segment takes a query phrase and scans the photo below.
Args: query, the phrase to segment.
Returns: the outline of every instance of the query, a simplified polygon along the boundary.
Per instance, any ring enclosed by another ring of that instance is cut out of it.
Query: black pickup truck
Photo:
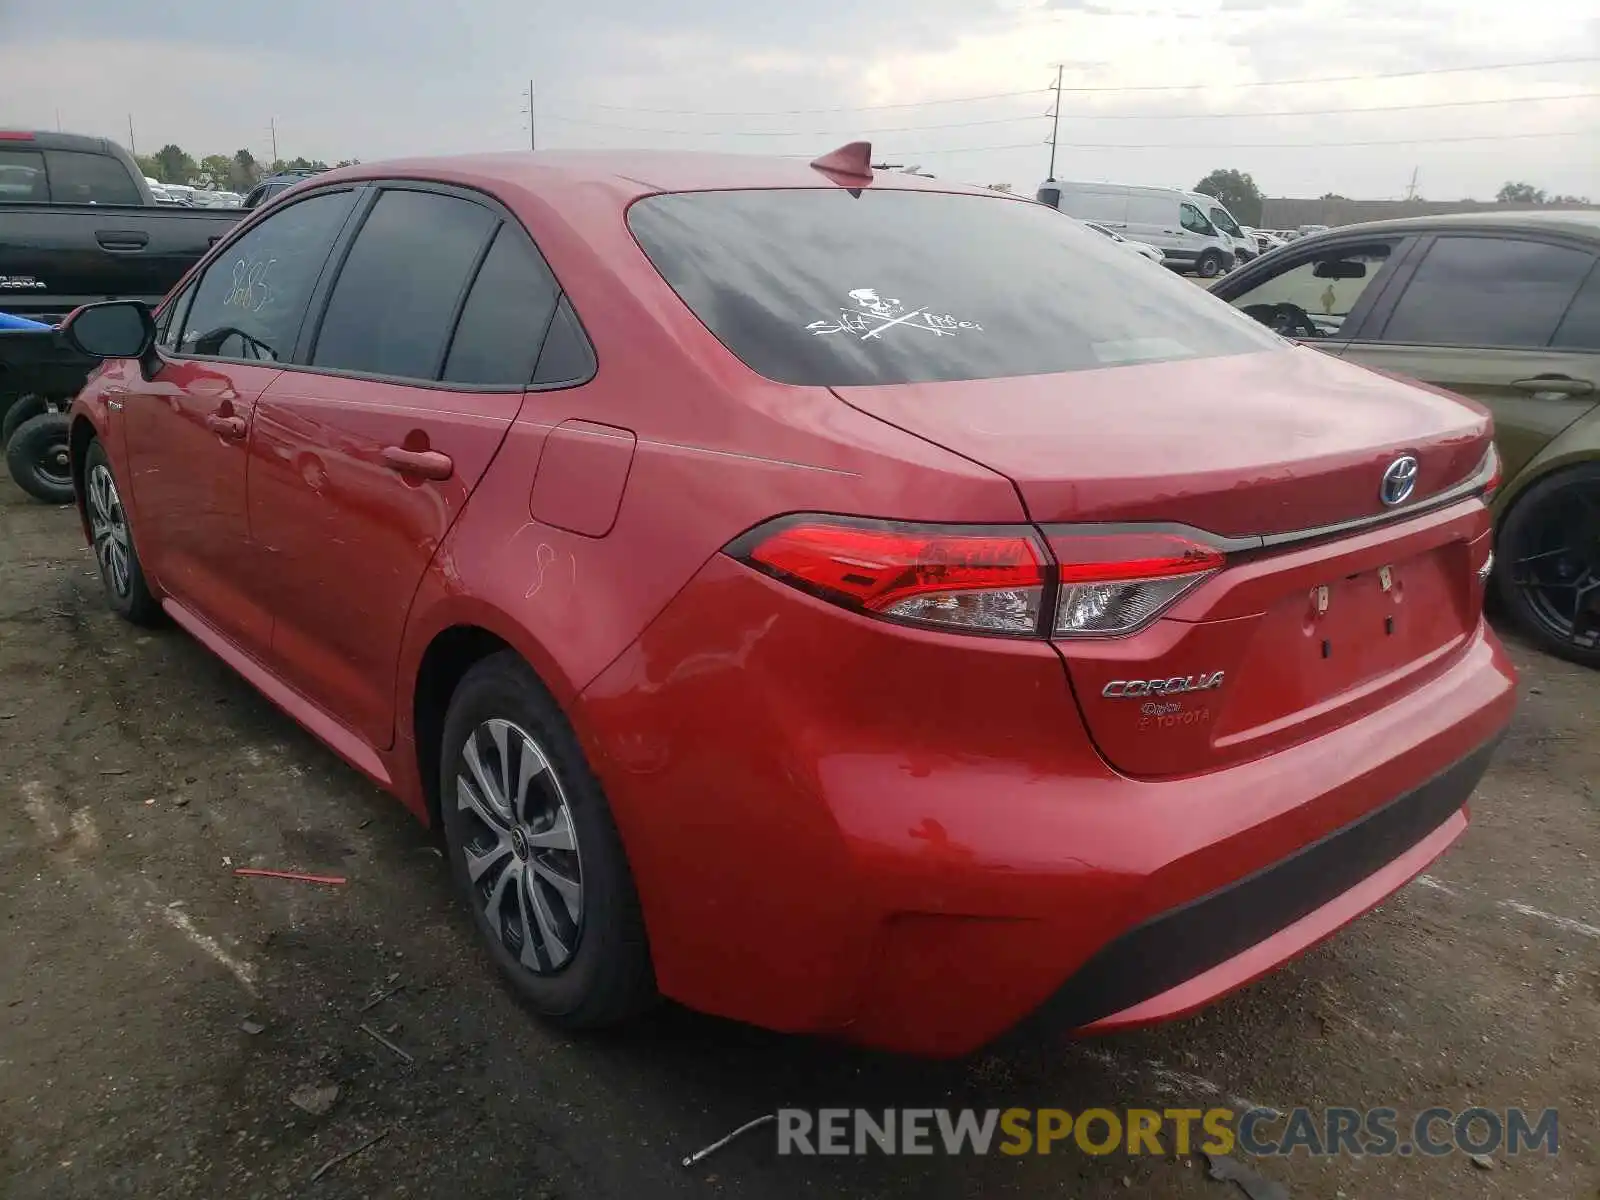
[[[241,209],[159,207],[129,152],[109,140],[62,133],[0,130],[0,311],[53,326],[80,304],[112,298],[137,299],[155,306],[186,271],[245,214]],[[62,468],[66,435],[65,408],[94,364],[59,345],[44,350],[37,343],[50,335],[0,334],[0,436],[5,440],[7,465],[17,482],[37,498],[60,502],[71,500],[70,478]]]

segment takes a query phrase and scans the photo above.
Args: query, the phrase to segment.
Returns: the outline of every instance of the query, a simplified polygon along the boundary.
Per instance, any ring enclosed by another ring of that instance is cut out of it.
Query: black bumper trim
[[[1219,890],[1143,922],[1104,946],[1073,974],[1036,1015],[1053,1026],[1081,1027],[1150,999],[1243,952],[1353,888],[1423,840],[1466,803],[1486,770],[1498,736],[1422,785],[1285,858]]]

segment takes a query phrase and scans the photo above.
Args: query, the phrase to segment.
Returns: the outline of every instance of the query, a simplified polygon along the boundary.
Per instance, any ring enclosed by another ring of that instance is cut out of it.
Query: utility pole
[[[275,118],[269,118],[269,128],[271,137],[272,153],[272,164],[275,168],[279,161],[277,140],[275,126]]]
[[[56,119],[58,132],[62,132],[62,126],[59,106],[56,109]]]
[[[1419,167],[1414,167],[1413,174],[1407,189],[1406,198],[1408,202],[1415,199]]]
[[[136,148],[134,136],[134,128],[132,113],[128,114],[129,144],[130,154],[136,155]]]
[[[1056,158],[1056,148],[1059,132],[1059,122],[1061,102],[1061,93],[1064,64],[1057,63],[1057,73],[1054,87],[1055,97],[1054,109],[1052,115],[1053,121],[1052,132],[1050,140],[1050,164],[1046,182],[1054,182],[1054,177]]]
[[[526,94],[528,101],[526,112],[529,118],[530,150],[536,150],[536,126],[534,108],[535,85],[534,80],[530,77]]]

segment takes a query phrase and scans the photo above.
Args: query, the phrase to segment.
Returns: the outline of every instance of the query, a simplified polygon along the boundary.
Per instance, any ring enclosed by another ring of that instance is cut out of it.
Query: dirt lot
[[[140,634],[107,614],[71,512],[35,505],[3,480],[0,508],[0,1193],[8,1198],[86,1196],[807,1197],[1141,1196],[1229,1200],[1244,1193],[1206,1178],[1199,1159],[1106,1157],[779,1159],[771,1136],[751,1135],[688,1171],[678,1159],[778,1105],[1055,1106],[1293,1105],[1561,1107],[1560,1155],[1499,1159],[1486,1171],[1462,1157],[1259,1161],[1294,1199],[1600,1196],[1600,725],[1600,676],[1518,649],[1525,695],[1515,727],[1475,800],[1472,832],[1421,881],[1308,957],[1193,1019],[1155,1031],[1081,1044],[1062,1036],[952,1064],[913,1063],[759,1032],[667,1008],[622,1035],[570,1039],[542,1028],[495,982],[475,948],[430,836],[177,630]],[[234,877],[230,867],[249,864],[345,874],[343,888]],[[289,1101],[298,1087],[338,1086],[331,1110],[313,1117]],[[380,1132],[384,1139],[311,1181],[318,1167]],[[361,1030],[364,1022],[410,1055],[409,1063]]]

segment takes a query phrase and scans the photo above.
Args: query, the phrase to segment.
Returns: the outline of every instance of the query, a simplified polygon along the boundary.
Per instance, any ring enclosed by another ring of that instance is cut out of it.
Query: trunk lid
[[[1477,628],[1483,596],[1477,572],[1489,553],[1489,518],[1483,504],[1454,504],[1406,518],[1401,513],[1469,480],[1489,447],[1487,414],[1444,393],[1373,373],[1308,350],[1295,350],[977,382],[835,389],[846,403],[1007,475],[1061,563],[1075,562],[1073,525],[1125,522],[1185,526],[1222,539],[1228,561],[1143,629],[1121,637],[1055,639],[1091,735],[1108,762],[1131,776],[1170,776],[1215,768],[1270,752],[1360,717],[1442,670]],[[1379,495],[1386,469],[1406,454],[1418,460],[1411,498],[1391,511]],[[1391,513],[1395,520],[1303,539],[1290,536]]]

